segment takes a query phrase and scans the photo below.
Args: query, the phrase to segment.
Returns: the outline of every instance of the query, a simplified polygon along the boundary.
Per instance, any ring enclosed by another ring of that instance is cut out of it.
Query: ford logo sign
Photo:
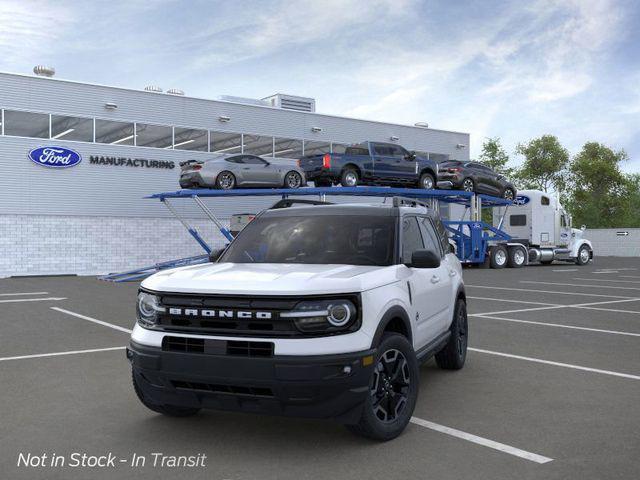
[[[31,150],[28,154],[29,159],[35,163],[42,166],[56,168],[67,168],[72,167],[78,164],[82,161],[81,155],[75,151],[67,148],[54,146],[49,146],[45,147],[39,147]]]
[[[526,205],[528,202],[529,204],[530,199],[528,196],[522,195],[517,195],[515,201],[514,199],[514,204],[517,205]]]

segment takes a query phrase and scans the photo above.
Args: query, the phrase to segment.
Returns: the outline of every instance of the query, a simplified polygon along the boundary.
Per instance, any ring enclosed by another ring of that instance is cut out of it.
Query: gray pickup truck
[[[300,159],[299,166],[304,170],[307,180],[312,181],[317,187],[330,186],[335,183],[348,187],[363,185],[407,186],[428,189],[435,189],[438,176],[438,166],[436,162],[425,157],[409,151],[397,144],[376,142],[365,142],[360,144],[348,146],[344,154],[329,153],[306,156]]]

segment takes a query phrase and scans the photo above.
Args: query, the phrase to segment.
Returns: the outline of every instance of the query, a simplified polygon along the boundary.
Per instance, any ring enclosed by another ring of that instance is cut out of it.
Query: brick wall
[[[53,216],[48,215],[0,215],[0,276],[66,274],[93,275],[124,271],[150,265],[162,261],[203,254],[203,250],[177,220],[168,218]],[[225,240],[210,221],[194,220],[190,222],[212,247],[222,247]]]
[[[640,228],[619,228],[615,229],[587,229],[583,237],[593,242],[594,256],[607,256],[636,257],[640,256]],[[629,235],[623,235],[625,231]]]

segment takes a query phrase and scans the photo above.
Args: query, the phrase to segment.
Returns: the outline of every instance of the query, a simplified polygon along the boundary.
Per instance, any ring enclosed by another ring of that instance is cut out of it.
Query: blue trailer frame
[[[443,222],[451,234],[456,246],[456,253],[461,262],[467,264],[483,263],[487,256],[491,242],[509,241],[511,237],[499,228],[487,224],[480,219],[480,212],[482,208],[511,205],[511,201],[496,197],[471,192],[447,190],[428,190],[405,188],[375,187],[307,187],[294,190],[281,188],[275,189],[238,189],[232,190],[188,189],[171,192],[157,193],[144,198],[160,200],[181,223],[207,254],[203,256],[189,257],[165,262],[119,274],[110,274],[100,278],[116,282],[135,280],[151,274],[163,269],[197,263],[203,263],[212,250],[209,245],[193,226],[178,214],[172,204],[173,199],[192,199],[204,213],[218,228],[221,234],[229,241],[233,240],[233,235],[218,219],[201,198],[222,198],[252,196],[279,196],[283,199],[302,196],[318,196],[322,201],[327,196],[363,196],[388,198],[401,197],[419,201],[430,200],[429,207],[437,210],[439,202],[462,205],[470,210],[470,220],[447,220]]]

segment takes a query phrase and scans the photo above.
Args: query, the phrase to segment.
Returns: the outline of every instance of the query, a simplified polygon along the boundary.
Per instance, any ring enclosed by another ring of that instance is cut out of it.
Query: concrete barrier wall
[[[594,256],[610,256],[633,257],[640,257],[640,228],[619,228],[615,229],[587,229],[583,237],[593,242]]]

